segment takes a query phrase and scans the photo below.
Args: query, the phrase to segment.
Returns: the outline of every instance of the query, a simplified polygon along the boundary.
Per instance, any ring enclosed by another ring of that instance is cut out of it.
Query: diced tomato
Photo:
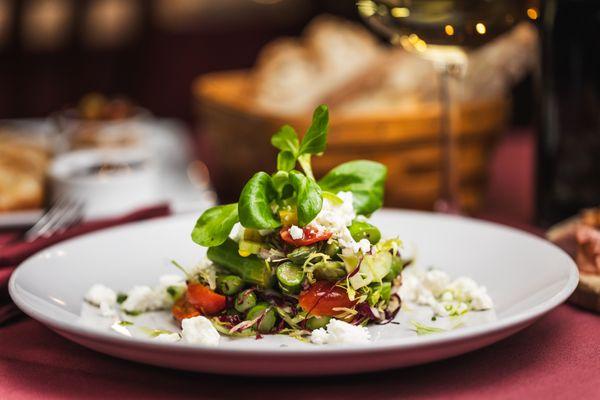
[[[345,290],[341,287],[335,286],[335,283],[324,281],[317,281],[306,290],[301,293],[299,297],[299,304],[308,314],[316,316],[327,316],[334,317],[342,313],[338,310],[334,310],[334,308],[342,307],[347,308],[351,308],[355,302],[350,300]]]
[[[291,245],[297,247],[310,245],[321,241],[328,240],[332,236],[332,232],[322,231],[317,231],[307,227],[303,228],[303,237],[300,239],[293,239],[289,231],[289,227],[283,227],[280,232],[280,235],[283,240]]]
[[[186,300],[204,315],[215,315],[222,311],[226,308],[226,297],[216,293],[209,288],[201,284],[188,284],[186,296]]]
[[[177,321],[182,321],[183,319],[195,317],[200,315],[200,312],[183,297],[176,301],[172,308],[172,314]]]

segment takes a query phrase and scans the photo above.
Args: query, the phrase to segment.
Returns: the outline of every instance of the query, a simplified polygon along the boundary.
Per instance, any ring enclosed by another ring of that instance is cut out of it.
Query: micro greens
[[[176,261],[174,260],[170,260],[171,264],[178,269],[183,272],[187,279],[191,279],[190,275],[186,269],[180,264]]]

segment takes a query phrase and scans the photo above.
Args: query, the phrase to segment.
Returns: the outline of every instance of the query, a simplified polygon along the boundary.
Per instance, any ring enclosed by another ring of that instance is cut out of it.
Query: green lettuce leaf
[[[210,208],[203,213],[197,221],[191,235],[194,242],[200,245],[208,247],[219,245],[225,241],[229,235],[234,224],[238,222],[238,206],[236,202],[232,204],[223,205]]]
[[[365,215],[369,215],[381,207],[383,203],[385,181],[387,176],[387,168],[382,164],[377,162],[366,160],[357,160],[342,164],[334,168],[325,175],[322,179],[318,181],[319,185],[323,190],[336,193],[340,191],[349,191],[353,193],[354,208],[357,214]]]

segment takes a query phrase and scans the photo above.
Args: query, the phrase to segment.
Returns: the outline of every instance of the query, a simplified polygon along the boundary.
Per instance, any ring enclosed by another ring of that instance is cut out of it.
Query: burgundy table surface
[[[513,398],[524,399],[547,398],[600,398],[600,317],[567,305],[562,305],[529,328],[492,346],[455,358],[420,366],[364,375],[318,378],[245,378],[192,373],[158,368],[117,359],[88,350],[64,339],[31,319],[25,319],[0,329],[0,398],[106,398],[111,395],[120,398],[157,398],[178,397],[211,398],[263,398],[274,397],[339,399],[438,398]],[[494,219],[525,225],[531,213],[531,163],[532,139],[525,134],[510,135],[503,141],[492,164],[492,183],[489,202]]]

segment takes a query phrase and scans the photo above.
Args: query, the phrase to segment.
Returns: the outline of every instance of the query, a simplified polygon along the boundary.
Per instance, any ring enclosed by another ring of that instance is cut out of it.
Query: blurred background
[[[5,118],[43,117],[68,104],[75,104],[87,93],[96,92],[112,95],[125,95],[160,116],[177,117],[189,122],[193,122],[192,81],[201,74],[214,71],[252,67],[263,47],[272,40],[284,36],[298,36],[315,16],[326,13],[362,24],[354,1],[318,0],[223,0],[218,2],[201,0],[0,0],[0,88],[0,115]],[[531,79],[526,79],[515,87],[513,122],[518,125],[531,124],[533,107]]]
[[[332,117],[328,153],[315,161],[317,174],[353,157],[384,161],[390,169],[386,205],[431,210],[443,185],[443,149],[438,132],[442,129],[438,75],[433,62],[416,54],[430,36],[385,34],[374,18],[410,19],[417,14],[410,1],[375,2],[331,0],[0,0],[0,215],[10,224],[34,220],[43,206],[64,198],[65,194],[102,198],[85,200],[92,216],[126,211],[142,204],[165,200],[178,210],[199,210],[215,202],[233,202],[243,183],[255,169],[273,170],[275,154],[267,141],[280,125],[291,122],[301,133],[309,123],[312,108],[323,101],[330,105]],[[462,40],[459,46],[468,48],[468,66],[449,85],[458,197],[462,211],[473,214],[500,213],[519,220],[549,224],[600,202],[599,98],[597,42],[600,13],[597,2],[584,0],[514,1],[480,1],[485,8],[496,2],[509,4],[481,20],[456,19],[474,6],[464,1],[434,1],[436,8],[427,11],[459,23],[426,22],[439,25],[444,40]],[[103,186],[89,184],[100,176],[116,180]],[[105,149],[119,150],[106,157]]]

